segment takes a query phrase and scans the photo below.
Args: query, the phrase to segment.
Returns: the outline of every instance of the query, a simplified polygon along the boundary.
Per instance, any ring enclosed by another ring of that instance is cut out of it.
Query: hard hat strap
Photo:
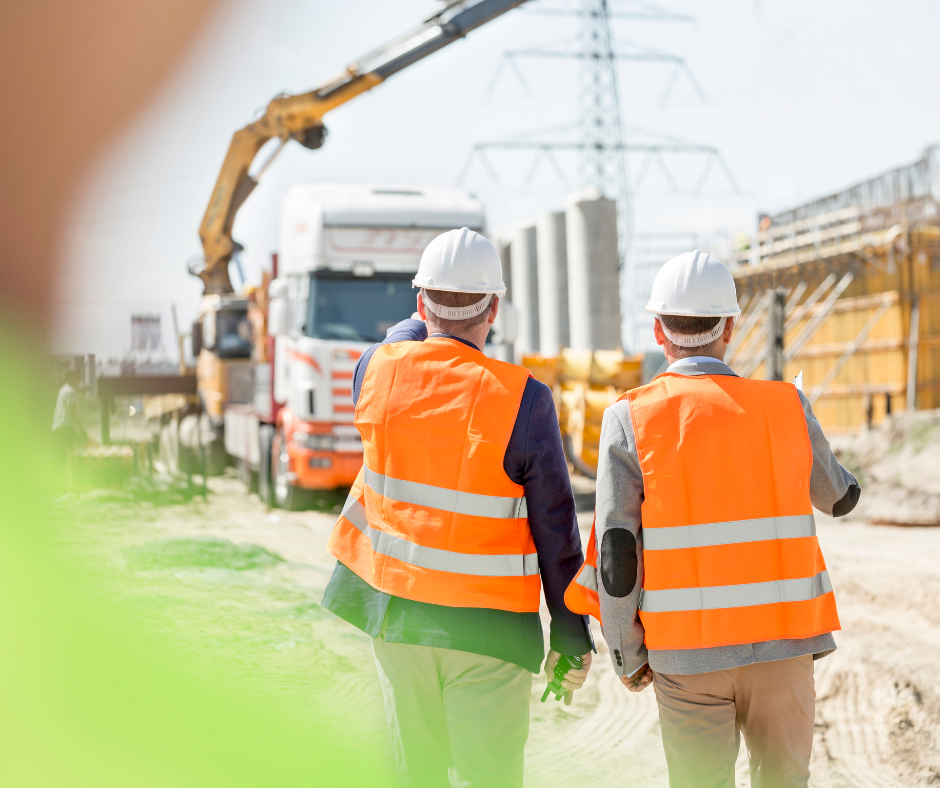
[[[432,300],[424,289],[422,295],[426,308],[432,313],[440,318],[450,320],[462,320],[472,318],[477,316],[484,312],[489,306],[493,297],[493,293],[488,293],[483,299],[478,302],[465,307],[450,307],[438,304]]]
[[[727,317],[722,317],[713,329],[696,334],[683,334],[672,331],[667,328],[657,315],[657,319],[665,335],[673,344],[683,347],[697,347],[709,344],[718,338],[723,332],[727,321]]]

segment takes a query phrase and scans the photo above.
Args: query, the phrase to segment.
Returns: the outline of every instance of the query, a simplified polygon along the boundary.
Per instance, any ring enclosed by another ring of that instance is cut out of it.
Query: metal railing
[[[899,167],[841,191],[769,217],[772,225],[784,225],[850,208],[866,209],[896,205],[920,199],[929,199],[940,201],[940,145],[926,148],[921,158],[912,164]]]

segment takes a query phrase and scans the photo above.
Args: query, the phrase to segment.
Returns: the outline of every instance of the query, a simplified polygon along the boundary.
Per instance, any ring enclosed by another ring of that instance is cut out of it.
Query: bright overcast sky
[[[751,232],[757,210],[779,210],[917,159],[926,145],[940,141],[940,60],[936,55],[940,4],[920,1],[808,0],[666,0],[664,7],[696,17],[696,23],[617,21],[614,30],[624,52],[636,45],[684,57],[706,100],[681,76],[664,106],[660,101],[672,73],[669,65],[626,62],[619,69],[622,115],[630,139],[648,141],[658,133],[720,148],[739,186],[737,193],[716,168],[698,198],[690,196],[704,161],[689,156],[665,158],[681,192],[673,195],[667,180],[654,169],[635,195],[636,232]],[[184,329],[197,316],[201,283],[186,273],[186,261],[201,254],[197,231],[230,137],[276,94],[303,92],[334,76],[348,62],[414,26],[432,7],[430,0],[345,0],[341,3],[306,0],[240,0],[224,6],[190,56],[144,115],[113,144],[88,178],[64,241],[55,350],[120,357],[129,345],[131,313],[161,313],[165,344],[175,356],[170,307],[176,303]],[[577,8],[579,0],[532,0],[327,116],[328,142],[314,153],[292,142],[270,169],[235,221],[235,238],[247,248],[243,258],[248,280],[257,280],[276,247],[278,201],[292,183],[342,181],[455,185],[473,145],[578,122],[579,68],[577,61],[517,59],[525,83],[508,67],[492,85],[506,49],[577,48],[578,19],[533,14],[538,8]],[[566,192],[581,181],[577,157],[560,157],[567,184],[544,162],[524,191],[530,153],[491,153],[499,183],[477,162],[462,184],[483,199],[493,231],[563,206]],[[614,10],[637,7],[612,0]],[[629,161],[635,175],[643,161]]]

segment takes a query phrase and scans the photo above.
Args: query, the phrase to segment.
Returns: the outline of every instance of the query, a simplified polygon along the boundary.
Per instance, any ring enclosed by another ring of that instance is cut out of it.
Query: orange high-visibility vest
[[[432,338],[425,341],[382,344],[370,361],[356,410],[356,425],[363,439],[364,464],[327,545],[334,556],[374,588],[401,598],[454,607],[490,608],[518,612],[538,612],[541,587],[536,549],[528,522],[524,489],[505,474],[503,461],[529,374],[524,368],[494,360],[454,339]]]
[[[809,488],[813,457],[798,391],[790,384],[725,376],[687,376],[665,372],[649,385],[627,392],[644,486],[644,500],[641,507],[644,573],[639,609],[648,648],[661,650],[706,647],[809,637],[840,629],[832,587],[817,539]],[[597,599],[596,554],[593,532],[588,559],[565,595],[570,609],[600,617]]]
[[[600,623],[602,623],[598,594],[597,577],[596,520],[592,525],[584,562],[578,573],[568,586],[565,593],[565,604],[570,610],[579,614],[592,616]]]

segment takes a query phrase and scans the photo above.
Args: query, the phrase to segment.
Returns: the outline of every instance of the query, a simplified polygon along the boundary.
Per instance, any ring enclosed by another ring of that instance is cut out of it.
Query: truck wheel
[[[283,434],[279,432],[275,440],[273,460],[274,464],[273,495],[275,506],[290,511],[299,511],[309,508],[311,500],[310,492],[291,483],[288,477],[289,467],[289,460]]]

